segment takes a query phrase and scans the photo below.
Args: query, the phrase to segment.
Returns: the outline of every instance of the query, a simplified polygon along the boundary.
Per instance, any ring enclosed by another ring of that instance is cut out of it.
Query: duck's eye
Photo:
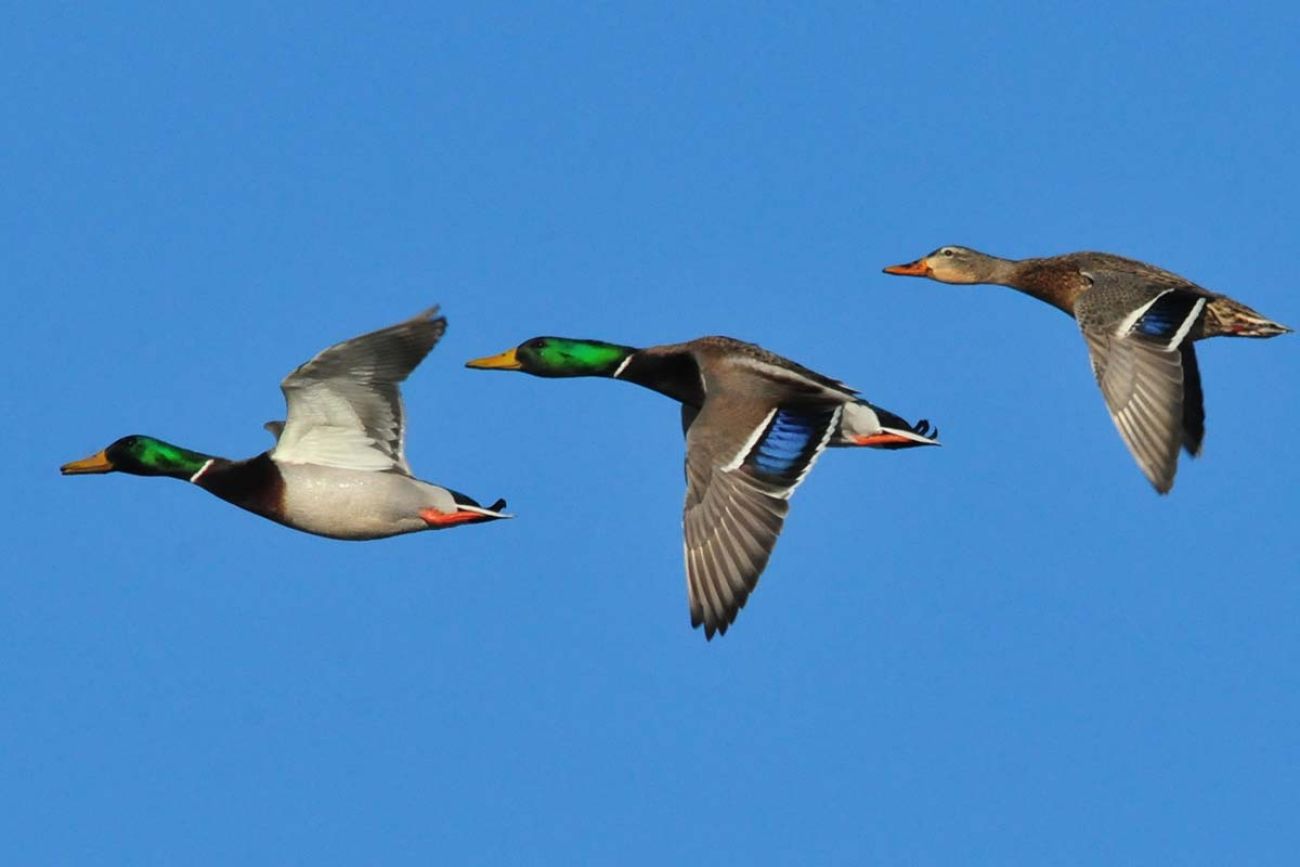
[[[945,257],[951,258],[954,254],[954,250],[951,248],[946,248],[941,251],[941,254]]]
[[[546,341],[542,339],[534,339],[527,344],[528,348],[540,350],[546,347]]]

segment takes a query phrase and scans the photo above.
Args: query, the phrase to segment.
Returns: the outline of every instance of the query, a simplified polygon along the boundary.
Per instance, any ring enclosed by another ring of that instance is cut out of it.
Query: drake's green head
[[[613,376],[620,366],[638,350],[634,348],[599,341],[556,337],[536,337],[497,355],[467,361],[466,367],[478,369],[516,370],[543,377]]]
[[[63,465],[60,470],[64,475],[118,472],[147,476],[165,476],[187,480],[200,470],[210,456],[188,450],[151,437],[140,435],[130,435],[116,441],[103,450],[86,458]]]

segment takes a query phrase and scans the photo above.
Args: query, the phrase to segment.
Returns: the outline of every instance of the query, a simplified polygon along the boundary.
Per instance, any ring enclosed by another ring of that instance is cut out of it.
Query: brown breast
[[[1075,266],[1065,262],[1040,259],[1022,260],[1017,269],[1013,286],[1029,295],[1044,301],[1073,316],[1075,302],[1089,283]]]
[[[284,479],[268,453],[264,452],[256,457],[242,461],[231,461],[221,458],[214,459],[214,463],[195,480],[195,484],[224,500],[245,509],[276,521],[281,521],[284,509]]]

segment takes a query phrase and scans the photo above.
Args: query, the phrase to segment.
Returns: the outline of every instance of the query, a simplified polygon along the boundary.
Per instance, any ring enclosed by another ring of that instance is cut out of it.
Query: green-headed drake
[[[278,438],[274,448],[248,460],[236,461],[204,454],[141,435],[124,436],[97,454],[62,466],[64,475],[119,472],[148,476],[164,476],[188,481],[241,508],[304,532],[344,540],[365,540],[503,518],[504,499],[486,509],[465,495],[413,478],[404,455],[404,418],[399,386],[441,338],[447,324],[435,307],[405,322],[348,340],[326,349],[288,375],[281,385],[287,404],[287,420],[265,425]]]
[[[929,278],[949,284],[995,284],[1009,286],[1055,306],[1077,320],[1087,344],[1093,368],[1114,423],[1143,473],[1160,493],[1167,493],[1173,486],[1180,446],[1195,457],[1200,450],[1205,429],[1201,385],[1193,341],[1214,336],[1269,338],[1291,330],[1226,296],[1212,292],[1180,276],[1150,264],[1106,253],[1080,252],[1044,258],[1006,260],[960,246],[945,246],[911,263],[886,267],[885,273]]]
[[[539,336],[501,354],[467,362],[471,368],[521,371],[542,377],[604,377],[636,383],[681,402],[686,445],[685,562],[691,625],[704,627],[706,638],[725,633],[757,583],[780,533],[790,497],[827,446],[909,447],[936,444],[927,421],[914,425],[859,398],[850,387],[751,344],[725,337],[704,337],[684,343],[640,349],[591,340]]]

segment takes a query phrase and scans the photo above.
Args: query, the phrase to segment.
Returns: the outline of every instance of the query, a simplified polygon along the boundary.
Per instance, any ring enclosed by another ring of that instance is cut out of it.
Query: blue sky
[[[1296,6],[1144,5],[1111,17],[1086,4],[1026,12],[1020,4],[722,4],[347,7],[181,6],[165,10],[49,7],[12,12],[0,40],[6,134],[0,155],[10,323],[3,431],[10,459],[0,631],[0,834],[13,864],[753,863],[898,864],[1290,863],[1299,847],[1300,473],[1296,461],[1298,339],[1201,343],[1208,430],[1203,459],[1184,463],[1171,497],[1155,496],[1114,434],[1073,323],[1011,290],[887,278],[879,269],[953,242],[1015,257],[1097,248],[1151,260],[1297,326]],[[463,370],[462,362],[546,333],[650,345],[713,333],[749,339],[854,385],[887,409],[939,423],[944,449],[828,453],[797,494],[780,546],[734,630],[709,644],[688,625],[681,557],[682,448],[676,406],[649,391],[597,380],[552,381]],[[236,458],[270,446],[261,422],[282,416],[279,378],[327,344],[407,317],[441,302],[449,333],[408,384],[409,456],[417,474],[486,500],[505,495],[518,520],[359,545],[295,534],[170,480],[59,477],[56,467],[134,431]]]

